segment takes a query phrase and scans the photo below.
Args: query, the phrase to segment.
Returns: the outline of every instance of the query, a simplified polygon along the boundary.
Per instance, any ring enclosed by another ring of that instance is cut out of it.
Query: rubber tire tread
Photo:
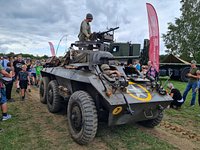
[[[143,125],[144,127],[153,128],[158,125],[159,125],[163,118],[163,113],[161,112],[158,116],[157,118],[149,120],[147,120],[139,122],[139,124]]]
[[[72,94],[69,100],[67,111],[68,125],[71,136],[78,144],[85,145],[92,141],[96,135],[98,123],[96,106],[95,105],[94,101],[90,95],[87,92],[83,91],[76,91],[76,92]],[[71,114],[71,109],[72,105],[74,102],[78,103],[81,110],[83,123],[81,131],[77,133],[74,130],[72,126],[70,118]]]
[[[44,85],[44,93],[43,97],[40,92],[40,102],[44,104],[48,103],[47,102],[47,91],[48,85],[50,81],[51,80],[47,77],[43,77],[40,82],[39,85],[39,92],[40,90],[42,82]]]
[[[60,111],[61,107],[61,96],[59,94],[58,85],[56,80],[52,80],[48,85],[48,92],[51,87],[53,91],[53,102],[51,105],[50,102],[48,100],[48,93],[47,96],[47,104],[48,110],[52,113],[56,113]]]
[[[182,69],[180,76],[181,81],[186,82],[188,82],[188,79],[190,79],[186,77],[186,74],[189,73],[190,69],[189,67],[186,67]]]

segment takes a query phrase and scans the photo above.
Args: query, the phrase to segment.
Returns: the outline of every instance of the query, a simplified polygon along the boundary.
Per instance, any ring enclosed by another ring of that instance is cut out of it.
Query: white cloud
[[[56,47],[61,37],[66,34],[68,35],[67,40],[62,40],[58,53],[59,55],[63,55],[64,49],[65,47],[70,45],[70,42],[77,40],[77,35],[79,31],[80,22],[84,19],[86,13],[90,12],[94,15],[94,19],[91,25],[93,31],[100,31],[104,30],[108,27],[120,26],[120,29],[115,33],[117,41],[125,41],[123,42],[131,41],[134,43],[138,43],[143,44],[143,39],[148,37],[148,24],[146,6],[146,2],[152,3],[157,12],[159,20],[160,30],[160,34],[167,32],[167,22],[174,22],[175,17],[180,17],[180,2],[175,0],[148,0],[139,0],[135,1],[125,0],[103,0],[99,1],[95,0],[81,0],[77,1],[71,0],[61,0],[57,1],[51,0],[42,0],[44,1],[36,0],[0,0],[0,8],[1,12],[0,17],[0,52],[19,52],[43,55],[50,55],[48,41],[52,41]],[[164,45],[161,40],[161,53],[164,53]]]

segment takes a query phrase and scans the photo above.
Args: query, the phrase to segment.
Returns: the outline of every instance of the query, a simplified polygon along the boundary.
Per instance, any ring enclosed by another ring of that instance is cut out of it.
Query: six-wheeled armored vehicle
[[[109,47],[110,43],[113,43],[114,30],[118,29],[118,27],[104,32],[94,33],[91,37],[91,41],[79,41],[72,43],[68,51],[60,61],[57,57],[53,57],[44,65],[44,69],[41,71],[42,77],[40,84],[40,99],[42,103],[47,103],[48,110],[53,113],[59,112],[63,104],[63,100],[67,102],[67,110],[68,128],[73,139],[80,144],[87,144],[92,141],[96,134],[99,121],[106,121],[109,126],[125,124],[131,122],[138,122],[143,125],[149,127],[153,127],[159,124],[163,117],[163,111],[170,103],[173,100],[156,80],[152,80],[142,76],[133,68],[120,63],[118,60],[123,60],[139,58],[139,55],[129,56],[113,56],[109,51]]]

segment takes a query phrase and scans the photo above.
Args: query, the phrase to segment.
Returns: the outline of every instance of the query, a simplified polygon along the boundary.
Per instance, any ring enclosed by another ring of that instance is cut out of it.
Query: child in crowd
[[[146,77],[146,73],[147,73],[148,66],[142,65],[142,69],[141,72],[144,77]]]
[[[141,70],[141,66],[139,62],[139,60],[135,60],[134,65],[134,66],[137,70],[138,71],[140,72]]]
[[[30,79],[29,74],[27,70],[27,66],[25,65],[22,66],[22,71],[20,71],[17,78],[19,82],[19,84],[21,91],[21,97],[23,101],[25,98],[25,94],[28,84],[30,84]]]
[[[34,85],[36,85],[36,65],[34,61],[31,66],[31,76],[33,84]]]
[[[39,83],[41,78],[41,71],[43,68],[42,64],[39,62],[38,61],[36,68],[36,78],[37,82],[36,80],[37,87],[39,87]]]
[[[31,83],[31,70],[32,72],[31,67],[32,63],[30,59],[27,59],[26,63],[27,67],[27,70],[29,74],[30,80],[30,82]],[[28,88],[27,86],[28,92],[31,92],[31,84],[30,85],[29,83]]]
[[[152,61],[148,61],[148,68],[146,73],[146,77],[151,81],[155,81],[158,77],[158,72],[157,71],[154,67]]]

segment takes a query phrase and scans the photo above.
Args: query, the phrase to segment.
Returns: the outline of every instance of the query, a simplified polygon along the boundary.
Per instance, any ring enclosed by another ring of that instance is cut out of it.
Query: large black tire
[[[58,85],[56,81],[57,80],[52,80],[48,85],[47,100],[47,106],[49,111],[53,113],[56,113],[60,111],[61,107],[61,100],[62,100],[60,95],[59,94]]]
[[[141,123],[141,125],[149,128],[153,128],[158,125],[159,125],[162,120],[163,116],[163,115],[162,111],[158,116],[157,118],[149,120],[147,120],[139,122],[140,125]]]
[[[40,102],[44,104],[48,103],[47,102],[47,90],[50,79],[47,77],[43,77],[40,82],[39,87]]]
[[[181,81],[186,82],[188,81],[187,73],[188,74],[190,70],[190,67],[186,67],[182,69],[181,72],[180,77]]]
[[[98,119],[97,118],[97,112],[96,107],[94,101],[91,96],[87,93],[83,91],[78,91],[74,93],[73,93],[70,98],[68,104],[67,113],[68,123],[68,127],[71,135],[74,140],[78,143],[82,145],[88,144],[91,140],[92,141],[96,134],[97,130]]]

